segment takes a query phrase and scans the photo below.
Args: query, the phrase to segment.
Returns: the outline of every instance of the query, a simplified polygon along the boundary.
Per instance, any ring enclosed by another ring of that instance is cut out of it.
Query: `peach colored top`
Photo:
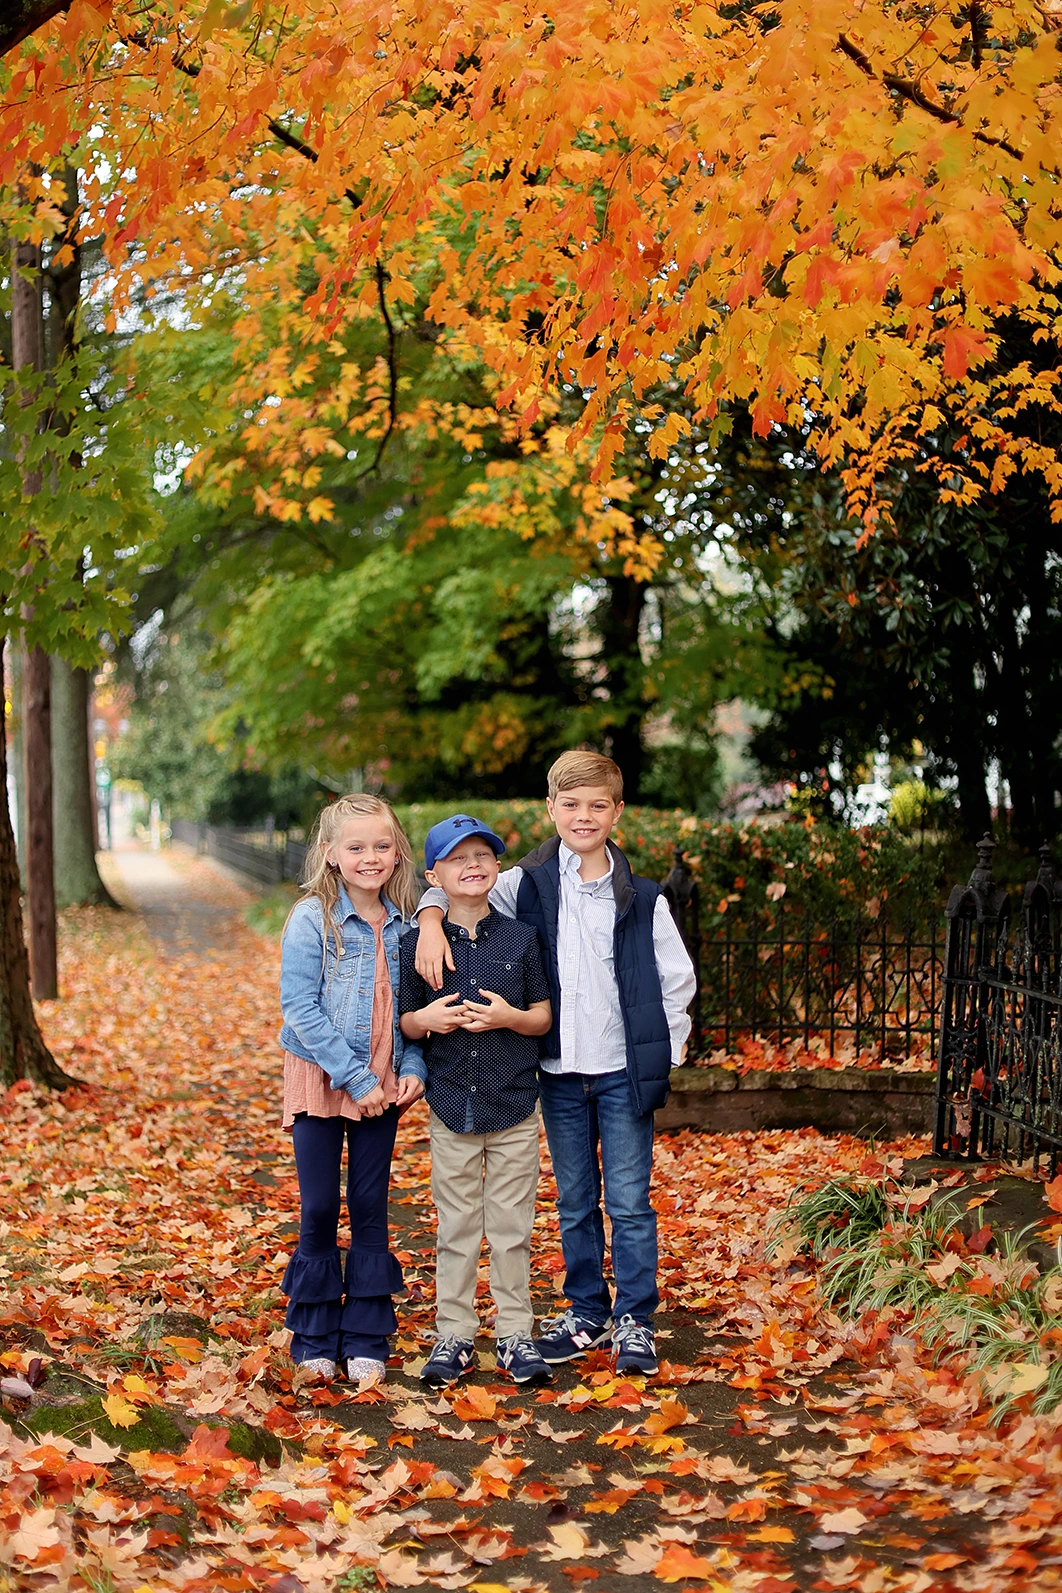
[[[357,1104],[345,1090],[333,1088],[326,1072],[317,1064],[285,1051],[284,1068],[283,1127],[290,1128],[297,1113],[324,1118],[340,1116],[357,1121],[361,1115]],[[375,967],[369,1066],[383,1087],[387,1105],[392,1105],[397,1098],[397,1085],[393,1065],[393,1047],[394,997],[382,934],[386,915],[371,925],[375,936]]]

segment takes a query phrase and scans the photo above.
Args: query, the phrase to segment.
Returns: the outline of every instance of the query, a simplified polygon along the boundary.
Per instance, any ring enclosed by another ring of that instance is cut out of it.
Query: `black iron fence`
[[[993,842],[986,835],[968,885],[955,887],[945,911],[945,923],[891,925],[886,916],[837,919],[824,926],[781,898],[768,911],[715,914],[703,924],[698,886],[679,849],[664,889],[698,972],[691,1051],[702,1058],[718,1047],[729,1053],[750,1037],[782,1047],[793,1043],[829,1054],[884,1061],[919,1054],[938,1057],[935,1149],[939,1155],[1047,1157],[1053,1172],[1062,1152],[1062,882],[1056,881],[1045,845],[1037,878],[1025,887],[1019,912],[992,878]],[[299,878],[306,846],[272,830],[242,831],[174,821],[173,836],[265,885]]]
[[[780,897],[771,910],[713,914],[711,927],[702,927],[698,886],[677,848],[675,864],[663,887],[699,974],[692,1010],[694,1024],[691,1050],[701,1055],[719,1047],[729,1053],[748,1035],[783,1048],[793,1042],[855,1059],[869,1055],[878,1060],[936,1053],[945,938],[943,926],[909,923],[897,928],[883,915],[873,918],[858,914],[822,923]]]
[[[1025,886],[1019,911],[1013,912],[1010,895],[992,879],[993,842],[987,834],[978,847],[978,861],[967,885],[954,888],[946,909],[947,930],[934,1146],[936,1153],[962,1156],[1046,1159],[1053,1177],[1062,1151],[1062,884],[1055,879],[1048,846],[1041,847],[1038,877]]]
[[[300,877],[306,854],[306,844],[289,838],[283,833],[270,829],[246,831],[175,820],[169,826],[174,839],[212,857],[263,885],[277,884],[286,881],[297,881]]]

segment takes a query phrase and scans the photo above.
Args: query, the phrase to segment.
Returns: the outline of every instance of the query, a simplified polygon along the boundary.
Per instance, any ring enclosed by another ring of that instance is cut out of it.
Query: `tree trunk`
[[[8,0],[0,24],[0,55],[6,54],[57,14],[67,11],[70,0]]]
[[[23,652],[23,672],[25,785],[27,794],[27,819],[25,845],[27,902],[29,921],[29,950],[33,995],[38,1000],[54,999],[58,996],[51,733],[51,660],[43,648],[35,647]]]
[[[56,904],[61,907],[89,904],[117,906],[104,885],[97,868],[94,835],[95,786],[92,774],[88,715],[89,709],[90,679],[88,671],[73,668],[59,657],[51,658],[52,697],[51,740],[54,783],[54,843]]]
[[[59,1090],[78,1083],[58,1066],[44,1042],[37,1023],[30,992],[28,955],[23,930],[18,865],[7,800],[0,802],[0,1088],[24,1079]],[[7,790],[7,737],[0,725],[0,790]]]
[[[644,764],[643,721],[645,713],[644,682],[645,672],[640,649],[639,632],[647,585],[631,576],[611,576],[606,578],[608,593],[607,605],[600,606],[595,617],[602,644],[601,660],[605,667],[610,710],[608,732],[609,752],[623,773],[625,800],[638,800]]]
[[[96,863],[97,839],[95,777],[89,723],[90,676],[86,671],[74,669],[56,655],[52,660],[52,748],[54,792],[56,901],[59,906],[102,904],[118,907],[101,880]],[[48,299],[45,354],[50,370],[76,357],[78,342],[78,314],[81,292],[81,250],[76,231],[79,192],[77,166],[67,165],[60,173],[64,194],[60,207],[67,219],[66,229],[53,250],[53,259],[46,272]],[[59,268],[53,263],[59,244],[69,251],[68,263]]]
[[[22,663],[23,706],[22,729],[24,756],[26,808],[25,821],[19,825],[23,833],[33,995],[39,1000],[57,997],[57,985],[50,717],[51,675],[49,655],[39,646],[24,647]],[[13,247],[11,330],[12,334],[12,363],[15,371],[43,371],[45,361],[43,295],[39,245],[19,240]],[[42,490],[42,476],[38,469],[23,470],[23,491],[30,501]],[[35,539],[30,525],[28,538],[33,556]],[[28,624],[32,619],[31,609],[22,616]]]
[[[22,734],[22,649],[16,645],[7,649],[11,681],[10,748],[9,768],[14,787],[17,822],[16,845],[20,876],[24,882],[25,862],[24,848],[26,803],[24,772],[24,752]]]

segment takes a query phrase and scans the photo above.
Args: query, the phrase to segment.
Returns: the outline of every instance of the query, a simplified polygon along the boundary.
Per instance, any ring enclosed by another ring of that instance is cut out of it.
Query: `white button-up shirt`
[[[551,1073],[603,1074],[627,1068],[625,1033],[614,964],[615,897],[613,856],[609,853],[607,874],[585,883],[579,873],[580,857],[561,842],[558,856],[560,884],[557,949],[561,994],[559,1021],[560,1057],[542,1060],[541,1067]],[[672,1067],[679,1064],[693,1023],[687,1010],[695,990],[695,971],[665,897],[657,898],[653,921],[653,944],[671,1042]],[[492,906],[506,916],[515,917],[517,898],[524,871],[518,866],[503,871],[489,897]],[[445,894],[436,887],[426,892],[419,905],[446,907]]]

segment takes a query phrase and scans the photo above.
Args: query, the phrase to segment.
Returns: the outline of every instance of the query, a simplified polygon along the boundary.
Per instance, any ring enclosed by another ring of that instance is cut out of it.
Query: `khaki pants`
[[[458,1134],[449,1130],[433,1110],[430,1117],[431,1188],[438,1219],[436,1279],[437,1307],[437,1333],[472,1341],[479,1328],[475,1297],[482,1238],[486,1236],[490,1249],[490,1289],[497,1308],[497,1338],[531,1333],[533,1322],[529,1285],[530,1245],[539,1171],[539,1116],[537,1107],[528,1118],[508,1129],[495,1132]]]

